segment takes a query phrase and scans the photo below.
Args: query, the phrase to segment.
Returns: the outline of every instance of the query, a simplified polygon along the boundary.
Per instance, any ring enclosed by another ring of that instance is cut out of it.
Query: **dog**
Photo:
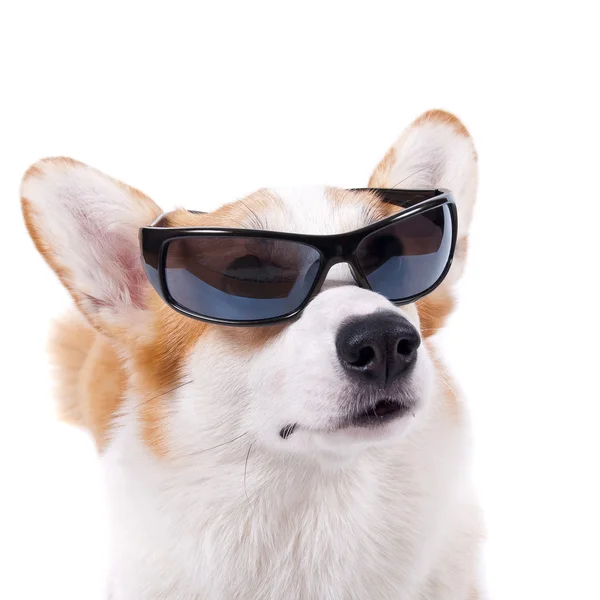
[[[456,284],[463,271],[477,184],[477,154],[466,127],[450,113],[435,109],[421,115],[403,132],[373,172],[367,189],[345,190],[327,187],[264,189],[207,214],[178,209],[161,218],[161,209],[140,191],[70,158],[46,158],[31,166],[22,180],[21,195],[25,223],[36,247],[74,299],[75,309],[55,325],[50,341],[57,379],[56,396],[60,417],[92,432],[106,478],[110,528],[110,565],[107,598],[114,600],[284,599],[354,600],[476,600],[484,596],[481,572],[483,522],[470,477],[470,428],[467,407],[436,349],[435,337],[454,308]],[[332,266],[320,288],[295,318],[259,326],[238,327],[193,318],[167,304],[153,288],[140,258],[139,231],[155,222],[167,228],[235,228],[327,236],[358,230],[400,211],[369,189],[449,189],[454,196],[458,217],[454,255],[449,271],[436,288],[416,301],[397,305],[381,294],[357,284],[347,264]],[[391,399],[361,389],[375,389],[362,370],[342,363],[339,332],[357,323],[363,335],[400,326],[399,340],[411,347]]]

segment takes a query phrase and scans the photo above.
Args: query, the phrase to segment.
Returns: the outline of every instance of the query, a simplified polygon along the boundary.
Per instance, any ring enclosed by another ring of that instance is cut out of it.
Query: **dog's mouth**
[[[369,428],[374,429],[385,425],[408,414],[414,414],[414,405],[397,399],[388,398],[384,398],[379,400],[373,405],[363,410],[352,413],[342,419],[333,427],[324,432],[331,433],[351,428]],[[287,425],[280,430],[279,434],[282,439],[287,439],[301,426],[297,423]]]
[[[364,410],[351,415],[346,419],[341,422],[337,429],[343,429],[349,427],[377,427],[388,423],[409,413],[411,409],[409,405],[398,400],[389,398],[385,398],[378,401],[372,406]]]

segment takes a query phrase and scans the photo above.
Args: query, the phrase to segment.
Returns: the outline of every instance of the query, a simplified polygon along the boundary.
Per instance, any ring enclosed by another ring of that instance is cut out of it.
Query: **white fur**
[[[125,419],[115,441],[104,458],[111,510],[114,599],[279,598],[381,599],[402,598],[467,598],[471,587],[476,585],[475,559],[480,531],[479,516],[465,472],[468,468],[464,421],[458,425],[434,407],[406,437],[356,453],[339,464],[303,454],[277,453],[260,446],[254,433],[212,450],[202,451],[239,436],[248,426],[235,416],[235,399],[226,398],[232,405],[224,411],[214,397],[189,391],[180,404],[195,402],[193,422],[182,428],[176,456],[161,466],[138,440],[135,419]],[[217,426],[211,413],[214,409],[220,418]],[[245,476],[245,461],[252,444]],[[428,401],[435,403],[435,393]]]
[[[381,310],[396,311],[418,327],[420,321],[415,306],[397,308],[379,295],[356,287],[346,266],[335,267],[322,290],[300,317],[258,351],[237,346],[229,328],[213,328],[188,355],[182,376],[188,383],[167,397],[169,456],[157,458],[142,440],[138,418],[141,399],[129,391],[111,441],[101,457],[106,477],[112,537],[111,600],[282,600],[465,600],[481,597],[477,571],[481,523],[469,476],[469,422],[461,399],[456,410],[448,410],[448,382],[436,376],[428,343],[419,347],[417,363],[405,388],[419,400],[413,413],[369,436],[327,430],[351,390],[335,354],[335,334],[344,319]],[[73,274],[74,287],[109,306],[118,315],[132,305],[125,292],[129,280],[97,258],[112,249],[82,232],[80,215],[82,190],[97,223],[109,224],[109,230],[130,231],[152,219],[153,206],[133,217],[111,180],[98,179],[91,169],[75,177],[30,183],[26,191],[43,217],[39,224]],[[464,235],[470,221],[476,175],[471,144],[447,126],[425,125],[408,129],[395,146],[397,160],[390,177],[399,180],[421,169],[404,187],[448,186],[456,192]],[[269,229],[331,234],[365,225],[365,213],[359,205],[335,206],[324,188],[274,189],[285,205],[260,215]],[[285,441],[279,435],[282,426],[299,422],[299,428]],[[462,255],[453,269],[462,269]]]
[[[346,269],[335,272],[323,291],[307,308],[301,317],[257,354],[232,346],[226,330],[218,329],[203,339],[189,358],[182,379],[192,381],[173,396],[169,435],[175,446],[170,457],[158,463],[139,439],[135,409],[128,410],[104,459],[112,511],[114,600],[169,598],[183,599],[275,598],[330,599],[466,599],[477,586],[477,552],[482,527],[468,476],[468,420],[463,413],[458,419],[443,409],[446,382],[437,381],[427,347],[422,345],[411,383],[421,400],[415,416],[395,422],[377,441],[320,432],[337,412],[347,384],[337,365],[334,342],[339,323],[351,316],[366,315],[382,309],[400,312],[418,327],[418,315],[414,306],[397,309],[381,296],[355,287]],[[273,228],[322,233],[361,226],[359,210],[353,217],[334,213],[323,188],[275,191],[287,204],[284,212],[274,211],[263,217]],[[297,421],[304,425],[285,441],[278,434],[284,425]],[[141,401],[130,397],[131,407]]]

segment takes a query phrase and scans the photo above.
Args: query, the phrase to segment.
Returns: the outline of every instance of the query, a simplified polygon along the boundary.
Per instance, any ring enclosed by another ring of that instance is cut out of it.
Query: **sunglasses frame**
[[[152,225],[140,228],[139,235],[143,266],[150,282],[159,295],[171,308],[188,317],[214,324],[246,327],[272,325],[290,321],[299,316],[311,300],[320,290],[331,268],[338,263],[347,263],[358,285],[363,288],[373,291],[357,260],[356,249],[366,236],[383,228],[440,206],[448,206],[451,216],[452,236],[449,256],[443,272],[434,284],[421,293],[404,299],[389,301],[398,306],[412,303],[429,294],[441,284],[451,267],[457,240],[458,214],[451,191],[445,189],[427,190],[415,190],[372,188],[354,188],[350,191],[364,191],[377,192],[383,202],[405,209],[391,216],[356,230],[343,233],[327,235],[312,235],[253,229],[208,227],[163,227],[159,225],[168,213],[161,215]],[[305,299],[300,306],[284,315],[265,319],[243,321],[209,317],[191,311],[180,305],[169,293],[165,271],[168,245],[173,240],[201,236],[275,239],[296,242],[311,247],[319,253],[320,258],[319,273]],[[189,211],[201,215],[203,211]]]

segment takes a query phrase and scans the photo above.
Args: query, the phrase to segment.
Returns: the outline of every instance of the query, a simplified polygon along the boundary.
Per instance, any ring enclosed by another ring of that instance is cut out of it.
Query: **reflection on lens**
[[[319,272],[321,257],[317,250],[307,245],[291,241],[262,238],[224,236],[220,237],[201,236],[176,239],[169,243],[166,256],[165,277],[168,291],[173,300],[183,308],[204,317],[236,321],[248,321],[274,318],[284,316],[296,310],[308,296]]]
[[[401,301],[422,294],[437,282],[443,273],[449,259],[452,241],[452,228],[450,212],[448,206],[441,206],[405,219],[376,231],[365,238],[357,247],[357,259],[372,289],[391,300]]]

